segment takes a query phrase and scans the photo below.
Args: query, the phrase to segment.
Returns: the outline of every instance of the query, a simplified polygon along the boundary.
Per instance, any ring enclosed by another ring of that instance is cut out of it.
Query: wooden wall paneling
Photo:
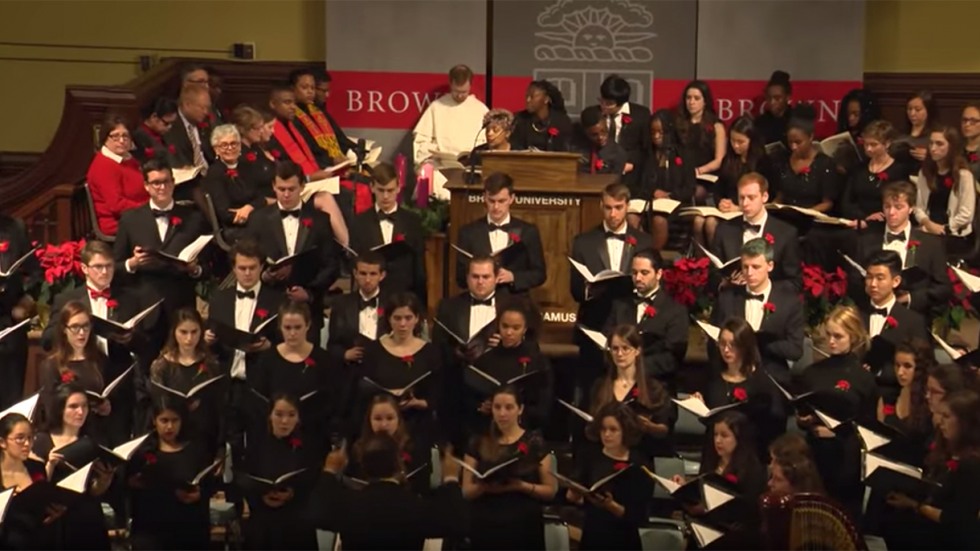
[[[893,123],[900,132],[906,129],[905,106],[908,99],[919,90],[931,91],[938,105],[939,121],[959,127],[962,108],[966,102],[980,100],[980,74],[974,73],[864,73],[864,87],[875,94],[881,107],[883,118]]]

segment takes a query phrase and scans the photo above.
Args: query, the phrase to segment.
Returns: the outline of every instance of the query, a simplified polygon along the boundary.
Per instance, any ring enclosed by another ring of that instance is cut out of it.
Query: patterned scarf
[[[319,146],[328,153],[332,160],[340,159],[344,157],[335,134],[332,127],[322,111],[312,104],[307,104],[310,114],[308,114],[297,105],[295,109],[297,118],[311,134]]]

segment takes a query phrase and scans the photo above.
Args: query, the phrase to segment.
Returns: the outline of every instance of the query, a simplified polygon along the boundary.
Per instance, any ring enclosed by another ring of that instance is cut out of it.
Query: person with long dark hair
[[[31,456],[31,448],[35,437],[33,425],[27,417],[17,413],[11,413],[0,418],[0,492],[13,489],[15,494],[9,503],[0,525],[0,549],[52,549],[56,544],[51,526],[67,511],[63,505],[47,505],[42,511],[30,506],[21,496],[34,484],[49,484],[44,463]]]
[[[960,125],[960,131],[963,138],[963,155],[968,165],[976,180],[980,181],[980,102],[976,101],[971,101],[966,103],[961,114]]]
[[[677,139],[674,114],[670,110],[660,109],[651,116],[649,129],[651,146],[645,157],[640,177],[626,180],[631,197],[645,201],[651,201],[664,198],[680,201],[684,205],[693,204],[695,188],[695,169]],[[668,214],[652,210],[652,222],[651,229],[655,250],[661,250],[666,246],[669,237]],[[642,213],[629,212],[628,218],[632,227],[639,227]]]
[[[921,164],[929,154],[928,149],[930,133],[938,123],[939,111],[932,92],[927,90],[918,90],[906,101],[906,119],[905,132],[898,142],[896,149],[895,156],[901,162],[907,165],[909,172],[915,174],[921,169]]]
[[[756,120],[756,125],[765,144],[779,142],[785,144],[788,122],[792,115],[792,86],[789,73],[781,70],[774,70],[765,88],[765,110]]]
[[[796,105],[788,125],[787,136],[789,153],[781,155],[776,161],[777,179],[774,186],[776,191],[775,202],[794,206],[809,208],[823,213],[830,213],[836,203],[840,192],[840,178],[832,159],[818,150],[814,145],[815,113],[813,106],[803,105]]]
[[[936,126],[929,135],[928,156],[923,160],[916,185],[918,191],[914,216],[924,231],[931,234],[943,236],[946,243],[947,252],[955,254],[969,252],[974,246],[973,222],[976,205],[976,182],[962,153],[962,139],[956,126]]]
[[[589,439],[598,443],[598,447],[591,447],[575,461],[576,471],[573,479],[587,487],[618,471],[626,471],[599,488],[598,494],[582,494],[569,487],[565,497],[569,502],[584,506],[584,519],[579,549],[640,549],[640,542],[638,528],[647,518],[647,503],[652,492],[650,480],[640,469],[648,461],[633,448],[639,441],[641,435],[633,414],[626,406],[610,402],[598,411],[593,422],[588,425],[586,432]]]
[[[861,89],[852,89],[841,99],[837,121],[837,134],[847,132],[854,142],[856,148],[838,147],[833,156],[839,171],[847,175],[858,166],[868,160],[864,149],[862,133],[868,124],[881,118],[880,110],[875,97],[868,91]]]
[[[955,364],[942,364],[929,367],[926,371],[927,375],[925,385],[925,396],[934,427],[939,428],[939,420],[938,411],[941,403],[947,395],[957,390],[968,388],[967,381],[961,368]]]
[[[557,490],[557,483],[552,473],[553,459],[544,448],[545,444],[539,432],[525,430],[521,424],[524,405],[522,393],[513,386],[503,386],[492,395],[492,419],[487,432],[474,438],[464,458],[467,465],[482,472],[493,466],[516,457],[518,460],[487,479],[479,479],[468,470],[464,470],[462,483],[463,495],[470,503],[470,548],[494,550],[509,549],[544,549],[542,502],[551,501]]]
[[[724,126],[715,112],[713,98],[709,86],[700,80],[696,80],[687,84],[682,94],[676,115],[676,126],[679,142],[686,152],[690,161],[694,166],[695,176],[714,175],[721,167],[726,149],[726,135]],[[706,204],[713,200],[717,200],[717,187],[700,178],[696,183],[694,199],[696,204]],[[704,219],[698,216],[694,221],[693,230],[694,238],[703,245],[710,243],[709,236],[705,235]]]
[[[398,400],[390,394],[376,394],[369,402],[366,416],[360,429],[359,437],[352,448],[352,461],[344,473],[366,481],[363,463],[366,443],[371,435],[386,434],[392,437],[398,445],[403,477],[408,479],[401,482],[418,494],[428,493],[433,466],[430,461],[433,442],[427,442],[413,436],[405,422]]]
[[[559,89],[552,83],[546,80],[537,80],[530,83],[527,89],[525,110],[515,115],[513,129],[510,139],[512,149],[517,150],[535,149],[543,151],[568,151],[571,143],[573,129],[571,121],[566,113],[564,99]]]
[[[742,176],[751,172],[761,173],[768,181],[773,181],[774,171],[771,159],[766,153],[764,138],[757,126],[750,116],[744,115],[733,120],[729,128],[729,138],[728,147],[718,175],[719,179],[716,185],[716,199],[718,199],[718,209],[724,212],[732,212],[740,210],[738,202],[738,183]],[[717,220],[709,220],[708,230],[713,232],[713,226],[717,226]]]
[[[797,433],[786,433],[773,442],[770,446],[769,479],[767,485],[769,492],[776,496],[782,496],[803,493],[825,494],[823,483],[811,450],[805,438]]]

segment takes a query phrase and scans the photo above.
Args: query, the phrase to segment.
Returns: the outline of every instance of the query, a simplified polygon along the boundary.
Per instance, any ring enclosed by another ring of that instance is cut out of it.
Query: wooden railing
[[[66,88],[62,116],[54,137],[35,165],[15,175],[0,179],[0,211],[25,218],[35,239],[41,236],[63,239],[81,238],[88,227],[81,201],[71,199],[76,187],[83,181],[94,152],[100,144],[96,144],[99,127],[107,112],[121,113],[135,125],[139,120],[140,107],[151,103],[161,95],[176,97],[178,90],[178,72],[184,63],[197,62],[214,68],[223,78],[222,107],[231,107],[243,103],[265,106],[271,83],[285,79],[291,69],[306,65],[325,66],[306,62],[243,62],[227,60],[172,58],[164,61],[130,82],[116,86],[70,86]]]

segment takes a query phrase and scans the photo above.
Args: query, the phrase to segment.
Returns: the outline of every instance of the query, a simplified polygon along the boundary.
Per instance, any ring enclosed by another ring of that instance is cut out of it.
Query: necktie
[[[110,288],[107,288],[101,291],[96,290],[89,288],[89,292],[91,299],[95,299],[102,298],[107,300],[111,298]]]
[[[492,231],[500,231],[507,232],[511,226],[508,224],[495,224],[491,222],[488,222],[488,228]]]
[[[199,134],[196,129],[192,124],[188,123],[187,128],[187,133],[192,145],[193,153],[193,162],[194,166],[206,166],[206,164],[201,147]]]
[[[879,315],[883,317],[887,317],[888,315],[888,310],[885,308],[876,308],[872,307],[871,310],[871,315]]]
[[[479,305],[488,306],[493,306],[493,298],[492,296],[485,299],[479,299],[475,297],[471,297],[471,305],[474,306],[481,306]]]
[[[358,310],[363,310],[368,308],[372,308],[374,309],[378,308],[379,301],[378,296],[376,296],[370,299],[360,299],[358,302]]]
[[[388,222],[394,223],[394,212],[390,213],[386,213],[384,212],[378,211],[378,217],[379,221],[390,221]]]
[[[608,231],[604,233],[606,239],[617,239],[625,242],[626,234],[624,233],[621,234]]]
[[[906,242],[906,236],[904,232],[899,233],[895,234],[895,233],[886,232],[885,244],[888,244],[892,242],[897,241]]]
[[[289,211],[285,210],[279,210],[282,219],[287,219],[285,218],[292,217],[299,218],[300,214],[300,210],[296,209],[298,210],[293,210]]]
[[[764,299],[764,294],[759,294],[747,293],[746,300],[756,300],[762,302]]]
[[[248,291],[236,291],[236,295],[238,299],[244,299],[246,298],[255,300],[256,295],[254,290],[250,290]]]
[[[607,124],[608,126],[609,142],[617,142],[617,132],[616,115],[609,115]]]
[[[752,224],[746,221],[747,222],[743,222],[743,230],[747,230],[755,233],[759,233],[762,228],[762,224]]]
[[[166,210],[152,209],[151,207],[151,211],[154,217],[159,218],[166,218],[171,214],[171,210]]]

